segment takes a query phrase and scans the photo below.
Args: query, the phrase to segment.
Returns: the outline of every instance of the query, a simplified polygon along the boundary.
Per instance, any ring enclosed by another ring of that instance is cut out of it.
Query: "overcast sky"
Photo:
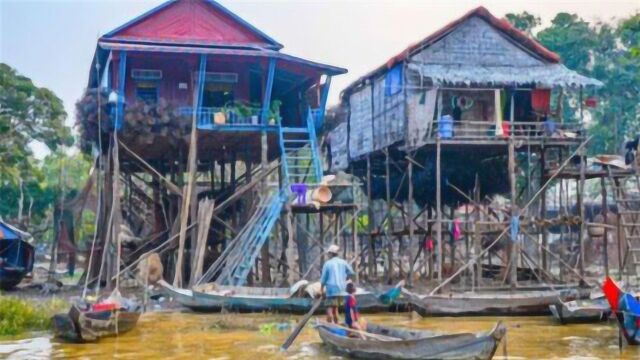
[[[541,0],[530,1],[496,0],[475,1],[459,0],[387,0],[352,1],[322,0],[252,0],[220,0],[222,4],[284,45],[283,52],[346,68],[350,73],[334,78],[329,103],[335,103],[341,90],[352,81],[387,60],[413,42],[417,41],[476,6],[483,5],[496,16],[503,17],[506,13],[527,11],[541,17],[544,24],[548,24],[555,14],[562,11],[576,13],[588,21],[612,21],[640,11],[640,0],[577,1]],[[50,0],[46,1],[0,0],[0,61],[8,64],[32,79],[37,85],[50,88],[63,100],[69,116],[66,122],[74,124],[74,103],[80,97],[87,82],[88,72],[98,37],[138,15],[160,4],[163,0]]]

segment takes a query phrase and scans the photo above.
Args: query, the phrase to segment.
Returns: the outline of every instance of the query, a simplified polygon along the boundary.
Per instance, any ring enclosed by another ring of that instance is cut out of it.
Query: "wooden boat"
[[[550,315],[549,305],[556,303],[558,299],[571,300],[588,296],[588,291],[573,289],[564,289],[557,291],[549,290],[480,292],[474,293],[470,292],[432,295],[419,295],[406,290],[402,291],[417,312],[424,316],[465,316],[502,315],[512,316],[531,315]]]
[[[86,304],[73,304],[67,314],[56,314],[52,319],[54,330],[54,334],[61,339],[72,342],[93,342],[104,337],[114,336],[122,334],[133,329],[136,325],[141,313],[141,307],[138,303],[129,300],[124,304],[117,308],[100,309]]]
[[[8,290],[13,288],[19,284],[25,276],[33,270],[35,250],[33,246],[29,243],[31,236],[5,223],[0,222],[0,289],[4,290]]]
[[[595,299],[576,300],[565,302],[558,300],[558,302],[549,306],[549,308],[554,318],[562,324],[579,323],[594,323],[608,320],[611,310],[605,298],[599,298]]]
[[[364,338],[347,336],[348,331],[343,327],[325,323],[317,323],[316,328],[324,344],[328,346],[333,350],[350,357],[366,359],[471,359],[491,359],[494,355],[499,344],[506,332],[506,329],[499,321],[491,331],[483,333],[470,333],[442,334],[428,331],[400,329],[371,324],[367,325],[366,333],[359,332]]]
[[[166,295],[173,298],[182,305],[196,311],[209,312],[215,312],[223,309],[241,312],[253,312],[270,311],[288,313],[305,313],[310,310],[313,304],[313,297],[305,293],[306,282],[296,284],[290,288],[274,288],[242,287],[206,284],[202,286],[198,286],[191,290],[177,288],[163,281],[157,283],[163,288]],[[391,290],[379,295],[359,288],[356,294],[360,310],[364,311],[385,310],[390,306],[386,299]]]
[[[629,345],[640,345],[640,302],[633,294],[622,291],[620,287],[616,284],[614,280],[607,276],[602,287],[605,295],[613,313],[615,314],[620,333],[623,335]]]

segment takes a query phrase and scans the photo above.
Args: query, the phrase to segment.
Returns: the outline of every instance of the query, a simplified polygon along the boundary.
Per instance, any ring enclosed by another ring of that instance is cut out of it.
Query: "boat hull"
[[[54,334],[59,338],[67,341],[80,343],[97,341],[101,338],[120,335],[132,330],[136,325],[139,319],[141,313],[137,311],[112,310],[83,312],[77,305],[73,305],[67,314],[58,314],[53,317]]]
[[[557,302],[560,297],[574,298],[578,296],[578,292],[570,291],[564,291],[560,293],[555,291],[516,291],[512,292],[480,293],[470,293],[443,295],[423,296],[406,292],[412,305],[418,313],[424,316],[514,316],[547,315],[551,314],[549,306]]]
[[[372,333],[382,335],[403,336],[397,340],[390,340],[382,341],[374,339],[365,340],[358,338],[339,335],[332,331],[325,325],[317,326],[318,332],[324,344],[328,346],[332,351],[354,358],[369,359],[400,359],[404,360],[423,359],[470,359],[487,360],[493,357],[500,342],[506,331],[502,325],[498,324],[491,332],[476,334],[448,334],[440,335],[419,331],[413,331],[369,325],[367,330]],[[407,336],[401,334],[406,332]]]
[[[159,284],[164,290],[165,294],[169,296],[182,305],[198,312],[218,312],[224,309],[229,311],[242,312],[260,312],[267,311],[287,313],[306,313],[313,307],[313,299],[309,297],[260,296],[256,296],[232,294],[226,295],[211,293],[200,291],[176,288],[164,281],[160,281]],[[376,294],[368,292],[356,295],[360,312],[386,311],[390,306],[381,302]],[[318,313],[324,311],[326,308],[322,306],[318,309]]]
[[[35,251],[32,245],[23,240],[17,239],[0,239],[0,290],[10,290],[19,284],[28,273],[32,271]]]
[[[585,323],[594,323],[607,321],[611,312],[609,307],[601,301],[588,301],[579,302],[572,306],[568,303],[559,302],[555,304],[550,305],[549,308],[554,318],[562,324]]]

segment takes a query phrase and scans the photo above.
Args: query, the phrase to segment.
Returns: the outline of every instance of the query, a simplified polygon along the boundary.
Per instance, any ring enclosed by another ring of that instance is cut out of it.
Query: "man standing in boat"
[[[333,244],[328,248],[327,252],[330,258],[323,266],[320,282],[321,282],[321,292],[325,300],[325,305],[327,309],[327,321],[331,323],[338,323],[338,308],[343,297],[348,294],[345,292],[348,279],[355,274],[351,266],[343,259],[338,256],[340,249],[338,245]]]

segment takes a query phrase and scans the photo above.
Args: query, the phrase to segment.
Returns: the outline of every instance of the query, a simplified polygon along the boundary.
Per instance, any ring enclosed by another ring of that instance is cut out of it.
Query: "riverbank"
[[[66,299],[58,297],[52,297],[45,300],[41,299],[37,300],[4,295],[0,297],[0,337],[13,336],[17,336],[30,331],[38,331],[51,330],[51,317],[56,313],[67,310],[69,305]]]

